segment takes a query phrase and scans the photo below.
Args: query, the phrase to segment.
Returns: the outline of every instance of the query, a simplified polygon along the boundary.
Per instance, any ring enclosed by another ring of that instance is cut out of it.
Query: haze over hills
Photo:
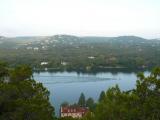
[[[92,43],[96,42],[95,43],[112,41],[123,42],[150,42],[145,40],[155,40],[151,42],[154,42],[159,39],[145,39],[140,37],[134,36],[126,36],[110,37],[105,37],[89,36],[81,37],[70,35],[55,35],[53,36],[33,36],[17,37],[8,37],[0,36],[1,45],[5,44],[6,43],[14,43],[18,45],[22,45],[26,43],[27,46],[27,43],[31,44],[47,42],[51,41],[49,42],[54,43],[59,43],[64,44],[64,43],[68,44],[77,43]]]
[[[159,60],[160,62],[160,40],[154,39],[145,39],[140,37],[134,36],[130,36],[108,37],[97,37],[93,36],[83,37],[79,37],[71,35],[53,35],[55,36],[50,36],[16,37],[11,38],[7,37],[0,37],[0,59],[8,62],[14,66],[18,64],[28,64],[35,68],[51,68],[63,70],[65,69],[70,70],[90,70],[102,68],[108,68],[112,67],[121,68],[149,68],[153,66],[157,66],[160,65]]]
[[[34,36],[16,37],[8,37],[0,36],[0,48],[16,49],[21,48],[25,48],[27,49],[29,47],[39,47],[39,49],[41,49],[49,47],[49,48],[54,47],[57,45],[73,45],[71,46],[91,43],[103,43],[110,42],[108,43],[116,42],[120,44],[139,44],[143,43],[154,44],[159,44],[160,40],[159,42],[158,39],[145,39],[140,37],[134,36],[128,36],[110,37],[103,37],[89,36],[81,37],[70,35],[55,35],[53,36]]]

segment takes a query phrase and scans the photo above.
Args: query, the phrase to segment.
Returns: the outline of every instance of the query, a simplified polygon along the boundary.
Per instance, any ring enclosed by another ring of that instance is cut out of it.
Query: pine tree
[[[103,101],[105,98],[105,92],[103,90],[100,94],[99,98],[99,102]]]
[[[82,92],[79,98],[78,105],[82,107],[85,107],[86,105],[85,96]]]

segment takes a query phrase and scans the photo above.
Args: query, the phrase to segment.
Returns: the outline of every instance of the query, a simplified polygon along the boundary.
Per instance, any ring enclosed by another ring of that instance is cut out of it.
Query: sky
[[[15,36],[45,36],[59,34],[68,34],[80,36],[113,36],[134,35],[146,38],[160,38],[160,0],[0,0],[0,36],[6,36],[10,37]]]

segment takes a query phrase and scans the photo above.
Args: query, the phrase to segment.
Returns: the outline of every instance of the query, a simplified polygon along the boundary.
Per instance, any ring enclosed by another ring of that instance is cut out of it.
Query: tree
[[[81,118],[80,120],[96,120],[94,114],[94,113],[89,111],[86,115]]]
[[[36,81],[32,79],[31,78],[32,75],[31,70],[29,67],[25,66],[20,66],[13,69],[12,68],[11,74],[9,70],[7,74],[10,74],[9,79],[7,82],[0,82],[0,120],[47,120],[54,120],[54,109],[51,105],[49,101],[49,92],[46,88],[45,89],[41,83],[36,83]]]
[[[65,107],[69,106],[69,103],[68,102],[64,102],[60,105],[63,107]]]
[[[105,98],[105,92],[103,90],[100,94],[99,98],[99,102],[103,101]]]
[[[112,120],[159,120],[160,118],[160,68],[155,68],[151,73],[149,76],[145,77],[143,73],[138,74],[138,78],[137,82],[136,87],[135,89],[128,91],[121,91],[118,86],[113,87],[107,90],[104,100],[99,102],[96,108],[95,117],[96,120],[107,120],[105,119]]]
[[[82,118],[81,120],[160,120],[160,68],[155,68],[151,73],[150,75],[146,77],[143,73],[138,74],[138,78],[136,86],[136,88],[132,90],[126,91],[121,91],[117,84],[115,87],[109,88],[106,92],[106,94],[103,93],[105,92],[101,92],[100,98],[101,98],[97,104],[96,109],[95,111],[91,112]],[[91,106],[94,102],[90,97],[86,102],[86,106]],[[84,100],[84,96],[82,93],[80,98]]]
[[[142,119],[152,119],[156,120],[160,119],[160,68],[155,68],[148,77],[145,77],[143,73],[138,74],[138,78],[136,88],[134,91],[134,95],[135,93],[139,99],[139,101],[137,103],[137,107],[138,105],[141,109],[139,110],[140,116],[138,116]]]
[[[15,81],[13,82],[17,81],[31,79],[32,77],[32,70],[29,66],[25,65],[21,65],[21,66],[16,67],[14,70],[10,71],[10,77],[11,81]]]
[[[0,82],[4,81],[5,77],[8,76],[8,67],[7,63],[3,62],[0,61]]]
[[[96,107],[96,103],[95,105],[93,98],[88,98],[86,102],[86,106],[89,107],[90,111],[94,111]]]
[[[79,98],[78,105],[82,107],[85,107],[86,105],[85,96],[82,92]]]
[[[76,119],[77,118],[68,117],[64,117],[62,118],[58,118],[58,120],[82,120],[78,118]]]

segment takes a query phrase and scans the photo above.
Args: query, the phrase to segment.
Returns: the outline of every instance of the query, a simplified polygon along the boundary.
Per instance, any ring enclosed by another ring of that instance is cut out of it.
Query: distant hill
[[[28,43],[32,44],[40,42],[49,41],[50,41],[54,42],[55,40],[55,44],[57,42],[63,44],[71,42],[74,43],[95,43],[112,42],[135,42],[133,43],[138,42],[149,42],[145,40],[149,40],[150,39],[145,39],[140,37],[134,36],[127,36],[111,37],[99,37],[93,36],[79,37],[71,35],[55,35],[53,36],[43,36],[45,37],[39,36],[32,36],[34,37],[30,36],[26,37],[27,36],[23,37],[6,37],[0,36],[0,41],[7,42],[12,42],[10,43],[14,42],[18,44],[23,44]],[[156,41],[158,39],[152,39],[152,42]]]
[[[147,44],[159,44],[160,41],[156,40],[158,39],[145,39],[140,37],[134,36],[128,36],[110,37],[99,37],[93,36],[79,37],[71,35],[56,35],[52,36],[39,36],[17,37],[10,37],[12,38],[0,36],[0,48],[16,49],[26,47],[46,47],[51,47],[67,45],[71,46],[75,46],[89,44],[100,44],[104,43],[115,44],[123,45],[128,44],[132,45]]]
[[[15,37],[11,38],[7,37],[0,37],[0,60],[4,60],[9,62],[12,66],[19,64],[28,64],[35,68],[40,68],[51,67],[56,69],[83,70],[90,70],[102,68],[150,68],[156,66],[160,66],[160,40],[154,39],[145,39],[140,37],[134,36],[130,36],[108,37],[104,37],[88,36],[82,37],[70,35],[55,35],[53,36],[47,36]],[[46,65],[41,65],[41,61],[47,63]]]

